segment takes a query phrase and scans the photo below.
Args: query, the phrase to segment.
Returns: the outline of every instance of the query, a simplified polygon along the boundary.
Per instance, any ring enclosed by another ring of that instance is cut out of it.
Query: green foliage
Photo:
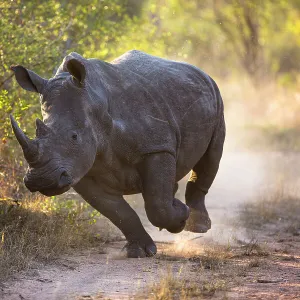
[[[256,85],[278,77],[280,82],[281,77],[288,78],[295,83],[300,67],[299,47],[300,41],[300,24],[299,20],[300,12],[299,1],[292,1],[280,0],[276,1],[240,0],[215,0],[211,1],[205,0],[200,1],[196,0],[174,0],[168,1],[156,0],[147,2],[146,9],[156,21],[156,25],[160,34],[158,38],[164,40],[166,55],[181,60],[188,60],[200,66],[215,76],[223,77],[246,72]]]
[[[255,84],[260,84],[265,81],[271,79],[286,87],[292,88],[296,86],[300,68],[300,52],[298,51],[300,43],[300,6],[298,0],[279,0],[275,1],[241,0],[172,0],[168,1],[160,0],[85,0],[81,1],[35,0],[25,1],[19,0],[1,1],[0,8],[0,118],[0,146],[1,154],[9,155],[14,151],[21,151],[12,136],[8,115],[12,112],[22,127],[30,136],[34,136],[34,119],[41,116],[38,95],[23,90],[17,85],[9,68],[12,64],[21,64],[48,79],[53,75],[65,55],[74,50],[86,57],[94,57],[109,61],[128,50],[137,49],[159,56],[188,61],[197,65],[213,76],[224,78],[247,73]]]

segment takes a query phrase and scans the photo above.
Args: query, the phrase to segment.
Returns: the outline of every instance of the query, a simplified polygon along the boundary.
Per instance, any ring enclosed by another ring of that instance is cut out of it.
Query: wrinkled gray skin
[[[12,125],[16,136],[22,147],[29,166],[24,182],[28,189],[33,192],[38,191],[45,195],[57,195],[65,192],[72,187],[91,205],[115,224],[124,234],[128,242],[126,247],[128,257],[141,257],[155,255],[156,245],[143,227],[138,216],[124,199],[123,195],[142,193],[148,218],[153,225],[175,233],[185,230],[196,232],[205,232],[210,229],[211,223],[204,203],[205,197],[216,175],[222,153],[225,134],[225,129],[222,100],[216,84],[210,77],[197,68],[186,63],[172,61],[152,56],[139,51],[130,51],[110,63],[94,59],[86,59],[76,53],[72,53],[65,57],[55,76],[48,80],[42,78],[21,66],[12,67],[18,82],[24,89],[39,93],[43,118],[43,122],[37,119],[37,137],[33,140],[28,139],[11,116]],[[193,170],[186,189],[186,205],[174,197],[177,187],[177,182],[191,170]]]

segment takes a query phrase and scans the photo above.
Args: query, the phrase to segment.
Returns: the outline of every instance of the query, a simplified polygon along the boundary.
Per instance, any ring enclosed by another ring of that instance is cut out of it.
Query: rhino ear
[[[66,67],[69,73],[81,84],[83,84],[86,76],[86,70],[84,64],[78,60],[73,58],[74,59],[71,59],[67,62]]]
[[[41,77],[32,71],[28,70],[22,66],[18,65],[16,66],[11,66],[10,69],[14,72],[15,76],[16,79],[18,83],[23,89],[34,92],[42,93],[43,88],[47,82],[47,80]]]

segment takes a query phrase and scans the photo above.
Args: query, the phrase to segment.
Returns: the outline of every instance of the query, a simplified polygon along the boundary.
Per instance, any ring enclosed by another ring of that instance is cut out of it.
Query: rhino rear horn
[[[16,80],[21,87],[26,90],[39,93],[41,94],[43,89],[47,82],[47,80],[41,77],[32,71],[28,70],[22,66],[21,65],[17,65],[15,66],[11,66],[10,69],[14,72]]]
[[[45,123],[38,118],[36,120],[36,136],[39,137],[47,136],[50,132],[50,130]]]
[[[12,115],[10,115],[10,118],[13,131],[19,143],[22,148],[24,155],[26,159],[29,163],[35,161],[37,156],[38,156],[38,147],[36,141],[29,139],[26,135],[21,129]]]

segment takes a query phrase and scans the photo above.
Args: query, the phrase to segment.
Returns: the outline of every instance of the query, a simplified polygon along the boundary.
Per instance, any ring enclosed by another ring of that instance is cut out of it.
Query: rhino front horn
[[[10,115],[11,124],[13,129],[13,131],[18,141],[22,148],[24,155],[26,159],[29,163],[35,161],[38,154],[38,152],[37,145],[35,141],[28,138],[18,125],[16,121],[12,115]]]

